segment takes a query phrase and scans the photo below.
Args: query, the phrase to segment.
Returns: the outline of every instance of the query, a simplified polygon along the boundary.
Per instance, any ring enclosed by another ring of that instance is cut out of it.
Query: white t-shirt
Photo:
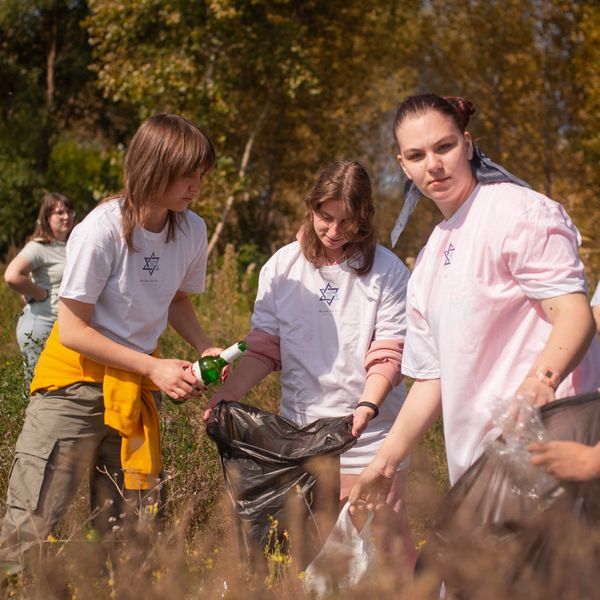
[[[366,375],[364,360],[372,340],[403,340],[405,336],[405,298],[409,271],[395,255],[381,246],[377,245],[373,267],[369,273],[359,277],[350,268],[347,262],[318,269],[304,258],[297,241],[277,251],[261,270],[252,323],[253,328],[280,337],[281,361],[281,415],[301,426],[323,417],[334,417],[352,414],[364,388]],[[360,473],[375,454],[393,423],[406,395],[406,390],[403,382],[390,392],[381,408],[379,416],[371,421],[356,445],[342,456],[342,471],[348,473]]]
[[[419,256],[408,286],[407,303],[408,328],[402,369],[404,374],[416,378],[441,380],[444,427],[450,479],[453,484],[483,451],[483,441],[497,435],[491,428],[490,406],[496,398],[509,400],[524,379],[547,340],[551,327],[540,306],[541,300],[575,292],[587,292],[587,286],[578,252],[579,234],[561,206],[539,193],[507,182],[477,187],[457,212],[437,226]],[[593,390],[600,385],[600,347],[596,338],[583,361],[558,387],[557,398]]]
[[[205,223],[199,216],[188,210],[180,216],[180,227],[176,227],[174,240],[166,242],[168,226],[158,234],[137,227],[132,235],[136,252],[130,251],[122,235],[121,214],[119,199],[99,204],[73,231],[67,243],[67,262],[59,296],[95,305],[90,324],[102,334],[120,344],[141,352],[150,353],[156,349],[159,336],[166,329],[170,302],[177,291],[201,293],[204,289],[207,255],[207,237]]]
[[[45,243],[32,240],[18,253],[34,267],[31,273],[32,281],[48,291],[48,298],[42,302],[32,302],[29,306],[32,314],[38,317],[43,317],[52,322],[58,317],[58,293],[63,275],[66,257],[65,242],[55,240]]]

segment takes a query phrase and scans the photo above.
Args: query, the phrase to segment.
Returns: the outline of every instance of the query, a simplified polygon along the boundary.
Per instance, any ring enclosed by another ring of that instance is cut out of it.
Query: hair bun
[[[444,96],[444,99],[453,106],[458,115],[462,130],[466,127],[469,121],[470,116],[475,113],[475,108],[472,102],[467,99],[468,98],[457,96]]]

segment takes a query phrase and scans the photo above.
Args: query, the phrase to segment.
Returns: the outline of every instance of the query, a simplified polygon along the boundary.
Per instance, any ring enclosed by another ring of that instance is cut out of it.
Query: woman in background
[[[7,284],[22,295],[25,305],[17,324],[17,341],[26,361],[26,372],[30,378],[46,340],[58,315],[58,292],[62,280],[66,257],[66,242],[74,226],[74,208],[70,199],[60,193],[47,193],[42,200],[35,229],[27,244],[7,266],[4,277]]]

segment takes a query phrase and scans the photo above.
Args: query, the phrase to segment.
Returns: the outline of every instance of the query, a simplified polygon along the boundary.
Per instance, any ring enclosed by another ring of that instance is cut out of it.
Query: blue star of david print
[[[449,243],[448,249],[443,253],[445,257],[445,260],[444,265],[448,265],[451,264],[452,256],[453,251],[454,253],[455,247],[451,244],[453,243]]]
[[[339,288],[331,286],[328,282],[325,288],[320,288],[321,296],[319,300],[326,302],[330,306],[333,301],[337,298],[337,294],[339,290]]]
[[[158,265],[159,257],[155,256],[153,251],[150,257],[144,257],[146,265],[142,269],[149,272],[151,277],[155,270],[159,270]]]

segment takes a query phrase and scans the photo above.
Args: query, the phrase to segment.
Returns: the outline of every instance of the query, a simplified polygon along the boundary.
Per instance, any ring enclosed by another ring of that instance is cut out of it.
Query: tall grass
[[[40,561],[24,574],[14,577],[0,591],[6,598],[130,599],[259,599],[304,598],[303,575],[283,546],[294,548],[299,539],[290,539],[279,546],[275,523],[273,548],[266,552],[261,566],[243,562],[236,541],[231,503],[224,493],[222,476],[216,449],[204,431],[203,399],[176,405],[164,398],[161,412],[163,452],[167,485],[167,500],[164,517],[159,523],[143,513],[127,531],[118,531],[100,542],[89,527],[86,484],[79,490],[71,510],[48,539],[40,541]],[[596,567],[600,558],[600,541],[595,533],[569,526],[562,538],[578,542],[563,554],[555,552],[544,576],[524,571],[517,582],[507,580],[506,568],[516,544],[477,537],[467,526],[459,544],[446,544],[438,562],[463,597],[490,600],[509,598],[579,598],[596,597]],[[249,329],[256,272],[239,273],[236,253],[231,246],[209,268],[206,293],[194,298],[197,315],[214,344],[224,346],[242,338]],[[27,401],[22,361],[13,334],[20,307],[18,296],[0,285],[0,512],[4,512],[7,480]],[[422,545],[448,485],[444,455],[442,425],[438,420],[413,455],[409,480],[408,509],[417,544]],[[364,581],[351,590],[332,591],[330,598],[364,599],[365,595],[376,598],[422,599],[439,597],[440,572],[430,569],[399,588],[395,566],[389,562],[375,562]],[[273,373],[245,397],[244,401],[275,413],[279,403],[278,376]],[[192,350],[170,328],[160,339],[161,355],[196,359]],[[331,565],[333,573],[340,566]]]
[[[48,540],[42,540],[44,558],[34,570],[13,579],[4,591],[9,598],[55,597],[64,598],[219,598],[303,597],[301,576],[287,558],[265,557],[268,573],[241,565],[235,539],[230,503],[224,492],[222,475],[215,446],[205,433],[202,417],[205,401],[197,400],[175,405],[165,396],[161,410],[162,441],[167,487],[167,501],[163,521],[158,524],[141,519],[134,530],[99,543],[87,525],[88,506],[86,484],[79,490],[70,512]],[[235,249],[229,247],[210,267],[205,293],[193,298],[198,317],[214,345],[226,346],[243,337],[249,329],[256,282],[255,269],[240,273]],[[19,297],[3,285],[0,290],[0,512],[4,513],[7,481],[27,402],[22,361],[14,336],[15,325],[20,310]],[[429,435],[416,456],[411,481],[411,496],[416,502],[408,502],[418,540],[422,541],[433,513],[447,484],[440,427]],[[272,374],[246,396],[243,401],[275,413],[279,402],[278,375]],[[194,352],[170,327],[160,339],[162,356],[196,359]],[[390,578],[380,572],[378,588],[384,596],[398,597]],[[365,592],[363,587],[344,595],[351,598]]]

